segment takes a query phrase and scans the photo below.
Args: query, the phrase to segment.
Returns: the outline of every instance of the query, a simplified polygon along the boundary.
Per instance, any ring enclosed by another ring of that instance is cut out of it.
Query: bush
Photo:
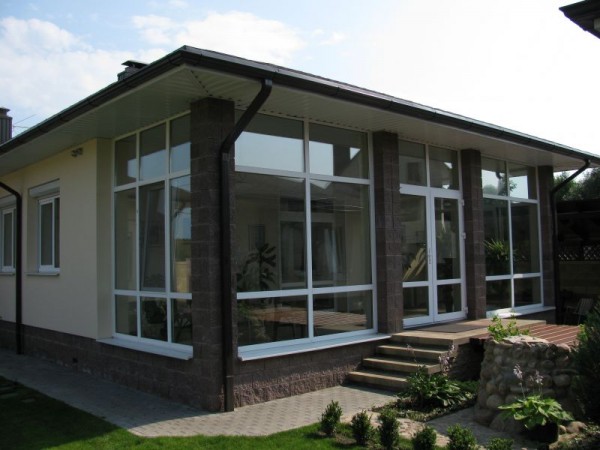
[[[449,379],[444,374],[437,374],[429,375],[426,371],[425,367],[421,366],[415,373],[408,377],[408,385],[407,392],[413,399],[416,406],[421,408],[430,406],[435,407],[446,407],[467,401],[467,396],[458,383]]]
[[[414,450],[434,450],[436,442],[436,433],[434,429],[429,426],[426,426],[414,436],[412,440],[412,446]]]
[[[321,417],[320,427],[323,432],[329,436],[333,436],[340,422],[342,414],[342,409],[337,401],[332,401],[326,408],[324,412]]]
[[[380,413],[379,422],[380,420],[379,433],[380,442],[384,449],[389,450],[394,449],[398,445],[400,438],[399,431],[399,427],[394,410],[389,408],[386,408]]]
[[[498,342],[507,337],[521,335],[529,335],[529,330],[523,330],[519,329],[516,325],[516,320],[513,315],[505,326],[502,321],[502,320],[498,315],[494,315],[488,328],[488,332],[493,339]]]
[[[371,421],[371,416],[365,411],[361,411],[353,416],[351,421],[351,425],[352,433],[358,445],[362,446],[366,446],[371,438],[373,434],[374,430]]]
[[[513,448],[513,441],[512,439],[502,438],[494,438],[489,441],[489,442],[487,446],[487,450],[512,450]]]
[[[600,403],[598,400],[600,397],[600,370],[598,370],[598,355],[600,352],[600,312],[599,307],[596,307],[588,314],[585,325],[581,325],[581,330],[578,336],[579,344],[575,349],[573,354],[575,367],[578,374],[574,381],[574,391],[583,409],[584,414],[595,423],[600,423]]]
[[[447,450],[477,450],[478,446],[476,439],[470,430],[459,425],[456,425],[449,427],[447,431],[449,439],[449,442],[447,446]]]

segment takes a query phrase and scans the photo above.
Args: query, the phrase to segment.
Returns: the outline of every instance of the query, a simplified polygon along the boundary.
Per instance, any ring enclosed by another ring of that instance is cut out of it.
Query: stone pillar
[[[233,102],[210,98],[205,98],[191,104],[191,166],[192,234],[191,244],[192,260],[192,307],[193,329],[194,373],[193,379],[202,407],[210,411],[218,411],[223,409],[223,388],[222,321],[221,314],[222,294],[221,290],[220,209],[220,145],[234,126],[234,106]]]
[[[554,185],[554,174],[552,166],[538,166],[539,191],[540,231],[541,229],[540,243],[542,251],[542,277],[543,299],[544,306],[551,306],[556,304],[555,300],[554,275],[553,244],[552,204],[549,194]]]
[[[472,320],[486,317],[486,275],[484,242],[485,238],[484,233],[483,198],[481,171],[481,152],[471,149],[461,150],[463,198],[464,202],[464,231],[466,235],[465,246],[466,292],[468,311],[468,318]]]
[[[378,330],[383,333],[394,333],[402,330],[403,308],[402,281],[401,232],[399,174],[398,136],[392,133],[380,131],[373,134],[374,167],[375,219],[378,310]]]

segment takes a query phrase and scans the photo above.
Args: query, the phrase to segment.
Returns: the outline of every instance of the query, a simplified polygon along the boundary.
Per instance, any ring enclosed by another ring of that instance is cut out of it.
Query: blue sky
[[[277,64],[356,85],[467,116],[600,154],[600,128],[597,123],[600,94],[596,81],[600,70],[600,40],[579,29],[557,9],[569,0],[506,0],[499,2],[488,0],[329,0],[293,2],[278,1],[170,0],[40,1],[0,0],[0,105],[10,108],[18,133],[116,80],[122,62],[128,59],[150,62],[185,44]]]

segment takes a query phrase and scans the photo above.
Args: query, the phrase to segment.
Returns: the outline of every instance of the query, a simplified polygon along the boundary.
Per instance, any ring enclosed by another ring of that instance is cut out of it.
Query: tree
[[[588,170],[578,179],[573,180],[557,192],[556,199],[558,201],[585,200],[600,198],[600,168],[593,168],[595,169]],[[563,172],[555,177],[555,185],[557,185],[569,177],[569,173]]]

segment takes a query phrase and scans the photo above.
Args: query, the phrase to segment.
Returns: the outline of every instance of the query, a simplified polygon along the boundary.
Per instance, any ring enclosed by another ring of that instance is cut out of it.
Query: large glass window
[[[115,332],[122,337],[130,337],[174,344],[192,345],[191,286],[191,225],[189,116],[187,115],[115,141],[114,236],[115,278]]]
[[[56,196],[39,200],[39,213],[38,217],[39,221],[39,271],[55,271],[59,269],[60,265],[60,197]]]
[[[240,346],[263,345],[271,346],[283,341],[324,339],[332,335],[373,332],[373,286],[372,281],[370,189],[367,140],[364,133],[311,124],[308,130],[308,141],[304,137],[307,124],[300,121],[258,115],[236,143],[236,172],[235,181],[236,225],[235,254],[237,263],[238,319],[238,342]]]
[[[14,207],[0,209],[0,271],[5,272],[11,272],[15,270],[16,234],[16,211]]]

